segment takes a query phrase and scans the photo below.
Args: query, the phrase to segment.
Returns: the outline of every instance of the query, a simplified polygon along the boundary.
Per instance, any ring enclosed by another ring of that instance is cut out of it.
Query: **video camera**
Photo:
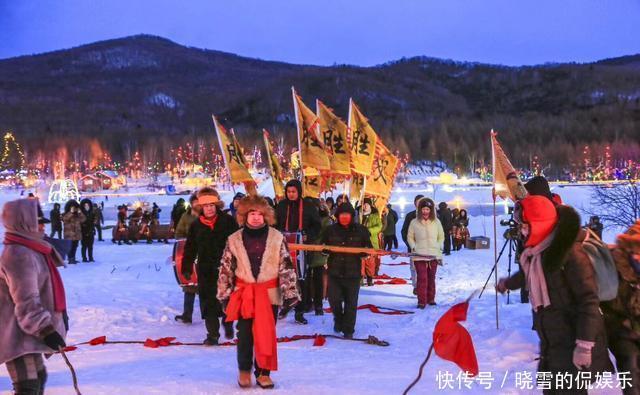
[[[519,240],[521,237],[518,224],[513,217],[513,207],[508,207],[508,214],[511,216],[507,219],[500,220],[500,225],[506,227],[507,227],[503,235],[504,238],[510,240]]]

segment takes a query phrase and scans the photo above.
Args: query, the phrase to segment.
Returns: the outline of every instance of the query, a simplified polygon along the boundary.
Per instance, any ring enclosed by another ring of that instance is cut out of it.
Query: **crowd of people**
[[[355,334],[359,290],[377,274],[380,264],[375,253],[347,253],[334,251],[331,247],[394,248],[396,234],[387,228],[398,223],[397,213],[388,205],[380,214],[372,201],[365,199],[360,207],[354,207],[344,195],[323,200],[302,198],[301,183],[293,179],[286,185],[284,197],[278,203],[260,196],[236,195],[227,209],[214,188],[202,188],[185,202],[178,200],[171,216],[176,239],[185,241],[180,274],[188,280],[197,277],[197,283],[184,288],[184,311],[175,320],[191,324],[196,294],[200,301],[200,311],[207,333],[203,345],[218,345],[221,328],[226,339],[237,337],[238,385],[246,389],[254,380],[261,388],[274,388],[270,373],[278,368],[275,325],[293,310],[295,323],[307,324],[304,313],[324,314],[322,302],[326,294],[332,311],[334,331],[349,339]],[[539,370],[553,374],[552,388],[544,393],[557,393],[564,380],[578,377],[578,372],[589,372],[589,380],[614,369],[608,352],[614,355],[618,371],[629,372],[632,384],[624,394],[636,394],[640,385],[640,302],[640,221],[620,236],[611,251],[596,234],[601,228],[592,217],[589,226],[581,226],[579,214],[551,192],[545,179],[535,178],[526,184],[529,195],[515,203],[514,217],[519,229],[518,272],[498,282],[495,290],[502,293],[521,288],[527,289],[533,315],[533,327],[540,339]],[[65,346],[66,320],[64,289],[56,267],[62,264],[62,257],[42,237],[45,222],[34,199],[21,199],[4,205],[5,246],[0,262],[0,321],[0,362],[6,362],[16,391],[43,391],[46,375],[42,355]],[[469,226],[466,212],[449,210],[447,205],[419,195],[414,200],[415,210],[407,214],[400,234],[411,255],[412,283],[419,310],[436,304],[436,273],[445,256],[456,250],[456,233]],[[63,213],[55,205],[51,216],[64,224],[63,233],[76,247],[81,242],[84,257],[91,261],[97,211],[91,201],[67,202]],[[603,299],[602,273],[594,270],[593,245],[603,260],[608,252],[616,275],[613,295]],[[289,251],[289,243],[326,245],[322,252]],[[52,234],[60,233],[52,222]],[[576,389],[570,393],[587,393]]]
[[[81,249],[82,262],[95,262],[93,253],[93,249],[96,233],[98,236],[98,241],[103,241],[102,234],[102,226],[104,222],[102,211],[103,207],[85,198],[78,203],[76,200],[68,200],[64,207],[64,211],[61,212],[61,207],[59,203],[55,203],[52,210],[49,213],[49,219],[44,219],[46,223],[50,223],[50,232],[49,237],[53,239],[56,234],[59,239],[70,241],[70,247],[66,255],[69,264],[77,264],[76,256],[79,245]]]

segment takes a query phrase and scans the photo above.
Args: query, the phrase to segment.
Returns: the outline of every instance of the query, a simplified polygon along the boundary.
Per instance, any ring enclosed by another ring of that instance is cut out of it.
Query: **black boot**
[[[224,326],[225,338],[229,340],[233,339],[234,335],[233,323],[232,322],[228,323],[225,322],[223,325]]]
[[[218,345],[218,338],[216,337],[212,337],[211,335],[207,335],[207,337],[203,342],[204,345],[207,346],[213,346]]]
[[[367,276],[367,286],[373,286],[373,278],[371,276]]]
[[[322,308],[320,307],[321,308],[316,308],[315,310],[315,314],[316,316],[320,316],[324,315],[324,312]]]
[[[295,315],[295,322],[299,324],[305,325],[309,323],[308,322],[304,317],[304,313],[302,312],[296,312]]]
[[[183,314],[175,316],[175,321],[183,322],[183,323],[187,324],[191,324],[192,322],[192,318],[185,315],[186,314]]]

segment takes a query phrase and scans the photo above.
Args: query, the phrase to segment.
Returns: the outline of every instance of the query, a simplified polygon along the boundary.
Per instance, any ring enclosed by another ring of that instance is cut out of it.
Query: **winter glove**
[[[576,340],[576,346],[573,353],[573,363],[578,370],[586,369],[590,367],[592,362],[592,349],[595,343],[581,340]]]
[[[57,351],[60,347],[65,348],[66,344],[64,340],[60,334],[56,331],[53,332],[44,337],[44,343],[50,348]]]
[[[508,291],[507,284],[506,286],[507,279],[505,278],[501,278],[495,288],[497,292],[503,294]]]

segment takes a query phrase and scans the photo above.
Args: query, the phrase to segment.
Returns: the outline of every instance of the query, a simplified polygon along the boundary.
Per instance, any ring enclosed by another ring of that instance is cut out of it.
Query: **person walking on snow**
[[[436,277],[437,267],[442,264],[442,248],[444,240],[444,232],[441,223],[436,217],[434,203],[430,198],[422,198],[418,206],[418,217],[413,220],[409,227],[407,238],[411,251],[422,255],[429,256],[429,258],[419,257],[411,258],[416,271],[417,281],[417,286],[418,308],[423,309],[428,305],[436,305],[435,299],[436,289]]]
[[[613,367],[609,357],[603,317],[600,308],[594,269],[580,239],[580,217],[572,207],[561,205],[556,206],[548,197],[531,195],[515,203],[514,220],[520,225],[520,231],[525,243],[525,248],[520,257],[522,270],[507,278],[501,278],[495,290],[502,293],[526,286],[529,291],[529,298],[533,311],[534,327],[539,337],[540,357],[538,367],[538,372],[550,372],[551,389],[543,390],[545,394],[565,393],[568,377],[578,377],[578,371],[590,372],[591,382],[604,372],[613,372]],[[586,394],[588,389],[576,390],[571,394]]]
[[[189,200],[190,206],[190,211],[183,214],[175,230],[175,240],[182,240],[187,238],[190,226],[194,222],[199,218],[200,214],[200,207],[199,207],[196,193],[191,195]],[[183,309],[182,314],[175,316],[175,320],[188,324],[192,323],[192,318],[194,307],[195,299],[197,292],[197,287],[193,286],[183,286],[182,289],[184,294]]]
[[[202,317],[205,321],[207,332],[207,336],[203,343],[210,346],[219,344],[220,317],[222,317],[226,339],[233,339],[233,323],[225,322],[222,307],[216,298],[218,274],[221,259],[228,237],[238,229],[237,222],[230,216],[222,212],[223,203],[220,199],[218,192],[214,189],[206,187],[200,190],[197,194],[198,202],[201,208],[201,214],[198,219],[191,224],[185,246],[182,265],[182,274],[188,281],[191,277],[191,273],[194,263],[197,259],[196,269],[198,280],[198,292]]]
[[[66,346],[65,341],[67,326],[65,319],[66,315],[66,301],[63,283],[57,268],[63,265],[63,259],[50,244],[44,241],[44,227],[40,230],[38,224],[37,201],[33,199],[21,199],[5,203],[2,215],[2,221],[5,228],[4,243],[5,247],[0,258],[0,326],[0,364],[5,363],[16,394],[43,394],[47,377],[42,353],[49,355]]]
[[[71,264],[77,264],[76,253],[79,243],[82,238],[82,224],[85,222],[86,218],[80,209],[80,205],[74,200],[69,200],[65,205],[65,211],[62,217],[64,228],[63,234],[65,240],[71,240],[71,248],[68,255],[68,262]]]
[[[326,250],[322,253],[328,256],[327,264],[328,280],[328,296],[334,319],[334,331],[343,333],[346,338],[352,338],[355,328],[358,303],[358,296],[360,288],[362,259],[366,258],[366,254],[354,254],[334,253]],[[355,222],[355,211],[352,205],[347,201],[336,208],[335,214],[338,222],[330,226],[322,233],[321,244],[333,246],[372,248],[370,234],[366,227]]]
[[[286,196],[284,200],[280,201],[276,207],[276,226],[285,236],[288,242],[293,242],[297,238],[301,238],[302,243],[313,242],[318,236],[321,226],[321,221],[319,215],[318,208],[311,202],[302,198],[302,186],[299,180],[290,180],[285,187],[285,192]],[[300,251],[296,256],[296,262],[293,263],[297,270],[299,285],[302,292],[302,297],[303,303],[299,303],[296,307],[295,314],[295,322],[302,324],[308,323],[304,316],[305,304],[309,299],[308,290],[304,283],[307,273],[307,264],[311,256]]]
[[[265,199],[258,196],[247,196],[241,199],[237,207],[236,217],[241,229],[229,236],[222,256],[217,285],[217,299],[226,307],[227,323],[237,320],[238,335],[237,354],[239,372],[238,383],[241,388],[251,387],[251,370],[253,366],[257,384],[262,388],[273,388],[274,384],[270,377],[270,372],[278,369],[276,327],[277,308],[282,304],[284,315],[300,301],[297,285],[297,278],[283,234],[271,227],[275,222],[274,212]]]
[[[95,262],[93,256],[93,247],[95,240],[95,214],[92,202],[88,199],[82,199],[81,201],[80,208],[82,213],[85,217],[85,221],[81,225],[82,238],[81,241],[81,248],[82,262]]]

